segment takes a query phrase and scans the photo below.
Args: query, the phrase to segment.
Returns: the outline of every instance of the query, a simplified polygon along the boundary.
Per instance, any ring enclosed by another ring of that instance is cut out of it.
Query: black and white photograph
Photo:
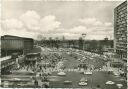
[[[0,35],[0,65],[1,63],[0,72],[0,88],[34,88],[38,89],[41,88],[58,89],[56,88],[65,89],[115,89],[127,89],[127,46],[127,37],[128,33],[127,26],[127,0],[63,0],[2,0],[0,7],[0,28],[1,26]]]

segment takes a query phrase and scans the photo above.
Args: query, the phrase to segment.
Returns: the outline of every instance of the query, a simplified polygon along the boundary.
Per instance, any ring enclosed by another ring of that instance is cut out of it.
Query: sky
[[[124,1],[62,1],[46,1],[36,0],[38,1],[31,0],[27,1],[27,0],[4,0],[2,1],[1,12],[2,12],[1,16],[1,20],[2,32],[0,35],[12,35],[26,37],[37,39],[39,39],[39,37],[50,37],[55,38],[57,37],[62,38],[64,35],[66,39],[77,39],[83,35],[80,34],[86,34],[86,35],[85,39],[94,40],[101,40],[108,36],[109,39],[113,39],[113,33],[114,29],[113,25],[114,21],[114,8],[123,2]]]

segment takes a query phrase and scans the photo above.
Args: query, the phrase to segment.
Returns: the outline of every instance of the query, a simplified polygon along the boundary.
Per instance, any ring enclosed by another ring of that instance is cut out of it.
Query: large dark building
[[[5,35],[1,37],[1,56],[4,57],[2,56],[12,55],[14,53],[24,54],[28,52],[32,49],[33,49],[34,42],[32,38],[27,38],[15,36],[7,35]]]
[[[124,2],[118,6],[114,9],[114,49],[117,54],[118,56],[119,54],[119,58],[123,60],[127,60],[127,1]]]

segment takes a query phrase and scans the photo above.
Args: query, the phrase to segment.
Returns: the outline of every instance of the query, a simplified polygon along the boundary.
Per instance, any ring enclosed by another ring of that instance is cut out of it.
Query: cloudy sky
[[[1,23],[2,27],[2,31],[1,35],[6,35],[4,34],[13,35],[27,37],[31,37],[36,39],[40,34],[41,37],[41,35],[45,37],[57,37],[61,38],[63,35],[67,39],[78,39],[81,35],[83,33],[87,34],[85,39],[95,39],[100,40],[105,38],[103,37],[108,37],[112,39],[113,39],[113,22],[114,8],[120,4],[121,3],[123,2],[119,1],[86,1],[82,2],[78,1],[70,2],[72,1],[62,1],[64,2],[56,1],[46,1],[48,2],[42,1],[31,1],[23,0],[17,1],[3,0],[2,5],[2,21]]]

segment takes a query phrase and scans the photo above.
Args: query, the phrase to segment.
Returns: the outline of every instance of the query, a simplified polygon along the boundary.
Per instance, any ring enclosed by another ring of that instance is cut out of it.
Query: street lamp
[[[84,49],[85,40],[86,34],[85,33],[82,34],[83,42],[83,51]]]

